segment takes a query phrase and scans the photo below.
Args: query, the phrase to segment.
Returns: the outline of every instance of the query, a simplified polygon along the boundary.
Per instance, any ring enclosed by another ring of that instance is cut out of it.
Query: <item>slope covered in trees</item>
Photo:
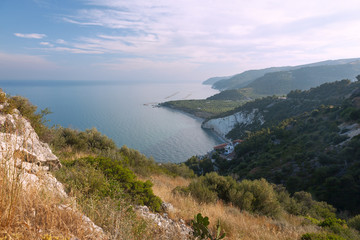
[[[215,154],[212,161],[205,159],[186,162],[190,167],[196,171],[206,172],[216,168],[222,174],[234,176],[239,180],[244,179],[257,179],[264,178],[273,183],[284,185],[292,193],[300,191],[311,192],[317,200],[326,201],[334,206],[339,210],[347,211],[354,214],[360,212],[360,90],[360,83],[345,80],[337,82],[324,84],[320,87],[305,91],[294,91],[288,94],[286,101],[270,97],[245,104],[240,110],[257,108],[264,113],[266,124],[254,126],[239,126],[230,133],[235,137],[245,137],[245,141],[236,147],[236,154],[233,160],[227,161]]]
[[[286,98],[280,98],[275,96],[267,97],[250,102],[247,103],[233,110],[217,116],[215,117],[222,117],[231,115],[237,112],[252,112],[255,108],[263,118],[265,122],[261,125],[257,122],[245,125],[237,125],[233,130],[229,132],[228,137],[233,139],[246,137],[248,131],[256,131],[262,128],[269,127],[279,123],[281,121],[291,117],[299,115],[303,113],[311,111],[323,105],[331,105],[338,106],[342,104],[345,97],[347,97],[358,90],[360,86],[360,81],[352,82],[348,80],[344,80],[331,83],[321,84],[321,86],[304,91],[297,90],[293,91],[286,95]]]
[[[251,87],[251,83],[262,77],[261,81],[269,80],[276,84],[276,78],[283,73],[280,72],[296,71],[295,72],[293,77],[297,80],[305,83],[304,87],[299,88],[302,89],[307,89],[321,84],[321,83],[333,81],[340,79],[353,78],[357,75],[352,75],[351,69],[348,65],[350,64],[357,65],[358,58],[353,59],[349,59],[331,60],[308,64],[295,66],[274,67],[256,70],[249,70],[239,74],[237,74],[227,79],[216,78],[212,78],[212,80],[216,80],[213,84],[213,88],[221,90],[238,89],[238,88]],[[333,73],[338,74],[337,77],[332,75],[321,75],[317,73],[323,69],[328,70]],[[297,88],[293,88],[281,93],[285,94]],[[315,73],[320,79],[316,78],[315,80],[313,77]],[[292,78],[287,78],[288,81],[292,82]],[[205,81],[204,84],[210,84],[209,82]],[[271,95],[276,94],[275,92],[268,94]],[[258,92],[256,88],[253,92]],[[259,85],[255,84],[255,88]],[[263,91],[259,88],[259,92]],[[354,73],[358,75],[358,72]],[[269,75],[266,78],[265,75]],[[311,79],[308,79],[309,75]],[[317,81],[321,79],[321,82]],[[277,88],[276,92],[279,92]]]

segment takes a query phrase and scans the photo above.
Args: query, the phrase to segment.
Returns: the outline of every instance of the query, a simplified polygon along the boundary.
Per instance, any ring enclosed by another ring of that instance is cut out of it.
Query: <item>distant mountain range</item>
[[[228,77],[219,77],[211,78],[203,82],[203,84],[212,85],[213,88],[220,90],[225,90],[245,88],[252,88],[254,94],[265,95],[273,95],[286,94],[292,90],[306,90],[326,82],[330,82],[342,79],[355,79],[356,76],[360,74],[360,58],[331,60],[296,66],[275,67],[257,70],[251,70]]]

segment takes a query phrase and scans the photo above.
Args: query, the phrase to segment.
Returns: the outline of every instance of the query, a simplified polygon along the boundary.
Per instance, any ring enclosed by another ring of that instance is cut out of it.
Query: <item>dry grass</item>
[[[68,199],[59,198],[57,194],[50,191],[43,187],[30,184],[23,184],[23,176],[24,174],[23,169],[10,165],[14,161],[9,161],[5,158],[0,158],[0,165],[1,169],[0,174],[0,239],[50,239],[56,237],[59,239],[69,239],[75,236],[80,239],[99,239],[100,235],[92,230],[90,226],[84,222],[82,214],[77,211],[73,210],[73,203]],[[38,173],[39,175],[45,173]]]
[[[19,145],[19,141],[26,145],[22,146],[27,150],[27,142],[25,136],[21,136],[20,130],[10,131],[6,129],[1,133],[0,174],[0,239],[26,239],[30,240],[35,239],[70,239],[76,237],[80,239],[98,239],[102,236],[101,233],[94,231],[90,225],[84,221],[82,214],[75,210],[73,202],[69,199],[65,199],[61,197],[55,192],[48,190],[45,186],[38,184],[40,179],[46,179],[47,173],[39,169],[35,170],[26,170],[22,167],[25,161],[32,161],[31,156],[27,155],[25,151],[21,151]],[[31,174],[25,172],[30,171]]]
[[[176,186],[187,186],[191,181],[179,177],[175,178],[162,175],[151,176],[151,179],[154,184],[153,189],[155,194],[160,197],[163,201],[172,203],[176,210],[170,215],[174,219],[183,218],[188,224],[199,211],[204,216],[208,216],[210,221],[210,227],[214,228],[218,220],[220,220],[221,226],[227,234],[227,239],[256,240],[288,240],[299,239],[302,234],[309,232],[315,232],[319,230],[311,225],[303,225],[303,218],[287,215],[281,220],[275,220],[268,217],[260,216],[255,216],[248,213],[240,211],[239,209],[219,202],[215,204],[199,204],[190,196],[173,195],[171,192]]]
[[[53,150],[56,156],[57,156],[63,160],[67,160],[70,161],[82,158],[91,157],[96,157],[96,154],[90,152],[78,151],[74,149],[70,146],[68,146],[60,150],[56,151],[54,148]]]
[[[102,227],[107,234],[109,240],[113,240],[118,239],[122,240],[159,239],[176,240],[180,239],[179,235],[170,235],[161,228],[156,225],[152,220],[148,220],[136,215],[134,211],[129,210],[129,204],[121,200],[116,200],[108,198],[98,200],[94,199],[88,199],[88,202],[81,204],[83,212],[89,217],[98,225]]]

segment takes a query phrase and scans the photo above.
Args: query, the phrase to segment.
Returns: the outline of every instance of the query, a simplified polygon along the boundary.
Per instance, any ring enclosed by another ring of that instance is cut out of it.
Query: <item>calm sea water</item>
[[[80,84],[62,83],[42,85],[37,83],[33,84],[6,82],[0,84],[4,91],[13,95],[19,95],[27,97],[30,101],[41,109],[48,107],[53,113],[48,116],[51,121],[51,125],[59,124],[63,126],[83,130],[95,127],[101,132],[114,140],[119,147],[123,145],[136,149],[148,157],[152,156],[158,162],[184,162],[191,156],[204,154],[222,141],[216,135],[209,131],[201,128],[201,120],[178,111],[162,107],[153,107],[154,104],[170,100],[206,98],[218,92],[209,87],[199,84],[105,84]]]

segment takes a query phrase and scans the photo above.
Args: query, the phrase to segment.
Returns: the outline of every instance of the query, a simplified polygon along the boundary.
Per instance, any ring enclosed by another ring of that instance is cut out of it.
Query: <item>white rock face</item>
[[[51,150],[47,144],[40,141],[38,136],[34,130],[29,122],[21,116],[17,114],[12,115],[8,114],[6,115],[0,115],[0,124],[1,128],[0,133],[0,151],[3,152],[12,153],[12,157],[17,158],[21,158],[24,162],[34,163],[41,166],[55,167],[56,168],[60,167],[60,163],[57,157],[53,154]]]
[[[208,129],[210,129],[214,131],[218,134],[224,137],[238,124],[242,124],[247,125],[252,123],[256,120],[259,120],[262,125],[264,122],[263,116],[259,113],[257,109],[252,109],[254,110],[249,113],[245,112],[238,112],[232,115],[221,118],[213,119],[203,123],[202,127]]]
[[[166,236],[164,236],[164,239],[169,239],[173,237],[175,235],[179,235],[179,239],[185,240],[186,239],[190,239],[192,235],[193,231],[192,228],[186,225],[184,220],[181,219],[177,221],[173,220],[168,217],[167,212],[162,215],[158,213],[152,213],[147,206],[136,206],[135,210],[139,213],[139,215],[143,217],[151,220],[155,223],[161,228],[165,229]]]
[[[18,176],[23,190],[26,191],[29,189],[46,189],[60,199],[68,198],[63,186],[49,171],[50,168],[59,168],[61,165],[58,159],[52,152],[48,145],[40,141],[38,136],[28,121],[20,115],[18,111],[14,111],[17,113],[11,115],[9,114],[5,115],[0,113],[0,169],[13,180],[12,176]],[[102,229],[94,224],[90,219],[83,215],[83,225],[78,227],[96,234],[101,239],[107,239]],[[58,207],[65,211],[69,211],[78,212],[75,206],[64,208]]]

